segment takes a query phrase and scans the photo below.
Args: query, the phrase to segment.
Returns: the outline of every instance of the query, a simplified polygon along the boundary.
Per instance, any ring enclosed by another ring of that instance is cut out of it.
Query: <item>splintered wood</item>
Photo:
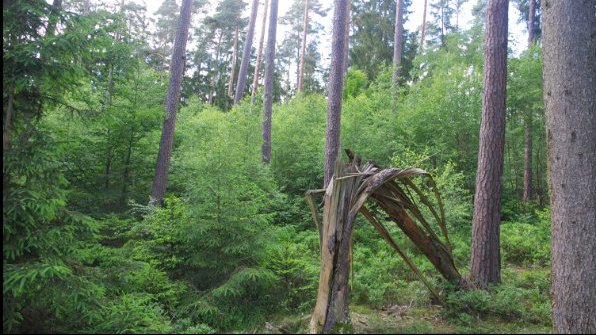
[[[351,161],[344,165],[338,162],[335,167],[334,176],[325,190],[312,190],[306,192],[307,202],[319,231],[321,256],[321,266],[318,293],[310,324],[310,333],[319,333],[339,332],[350,325],[348,306],[349,302],[349,281],[351,253],[351,236],[357,214],[361,213],[373,226],[428,288],[438,301],[442,299],[425,278],[422,273],[400,248],[381,221],[376,218],[372,210],[366,207],[367,202],[375,205],[382,210],[428,259],[446,280],[459,282],[461,277],[454,264],[446,227],[442,203],[433,179],[426,171],[416,168],[399,169],[395,168],[382,169],[372,162],[364,163],[350,151],[346,150]],[[418,176],[427,176],[429,186],[435,198],[435,205],[411,179]],[[312,196],[324,193],[324,203],[322,219],[320,218]],[[438,233],[433,230],[429,221],[423,216],[422,208],[427,208],[438,226]],[[416,202],[412,197],[413,193],[418,197]]]

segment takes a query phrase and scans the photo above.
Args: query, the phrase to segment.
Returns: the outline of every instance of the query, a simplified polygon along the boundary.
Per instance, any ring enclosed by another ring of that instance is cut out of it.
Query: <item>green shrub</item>
[[[501,245],[504,259],[510,262],[518,264],[528,264],[547,265],[550,261],[550,225],[546,225],[543,221],[537,224],[531,224],[519,222],[505,222],[501,224]]]

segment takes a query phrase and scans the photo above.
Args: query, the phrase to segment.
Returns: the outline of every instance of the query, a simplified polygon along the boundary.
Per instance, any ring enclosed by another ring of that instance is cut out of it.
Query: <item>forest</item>
[[[3,333],[587,333],[596,332],[596,2],[589,0],[13,0],[3,0]],[[511,19],[523,26],[523,45],[512,45]]]

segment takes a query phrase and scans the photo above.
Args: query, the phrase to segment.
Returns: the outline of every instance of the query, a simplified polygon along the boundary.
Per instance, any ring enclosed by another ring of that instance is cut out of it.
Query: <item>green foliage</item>
[[[318,284],[319,265],[318,244],[318,238],[314,235],[312,231],[308,232],[297,233],[296,230],[290,227],[285,227],[277,230],[274,239],[274,243],[269,245],[267,261],[266,266],[278,277],[278,286],[277,290],[278,294],[279,304],[291,313],[304,312],[309,312],[314,306]]]
[[[302,196],[307,189],[319,189],[323,183],[323,159],[326,112],[326,103],[324,97],[317,95],[298,96],[298,97],[280,106],[276,106],[272,119],[272,146],[271,169],[274,176],[283,190],[288,193]]]
[[[67,2],[63,11],[42,0],[9,2],[3,12],[3,98],[6,115],[9,99],[13,101],[12,121],[3,127],[10,136],[3,155],[3,331],[9,333],[191,333],[248,332],[281,317],[289,330],[305,331],[316,297],[320,263],[319,236],[303,198],[305,190],[322,188],[327,101],[318,82],[316,38],[307,48],[305,93],[291,98],[292,86],[281,72],[275,75],[275,97],[284,101],[274,106],[271,165],[260,163],[261,96],[232,107],[226,92],[229,63],[225,61],[236,27],[247,24],[241,14],[244,3],[224,0],[194,37],[200,48],[193,56],[193,79],[184,78],[165,206],[156,208],[146,207],[163,118],[169,57],[178,7],[169,0],[161,7],[153,44],[145,9],[129,3],[115,11],[110,4],[96,4],[91,11],[79,15],[81,3]],[[342,108],[341,145],[383,166],[418,166],[432,173],[441,193],[456,264],[464,275],[469,259],[473,188],[476,169],[482,74],[482,27],[477,22],[472,29],[446,35],[441,46],[431,46],[415,59],[418,36],[404,31],[403,79],[398,88],[396,113],[392,112],[392,83],[391,50],[395,1],[354,2],[352,46]],[[359,218],[353,237],[352,305],[356,311],[401,305],[422,322],[405,322],[386,328],[384,315],[375,309],[371,327],[379,331],[432,332],[443,322],[449,331],[505,331],[550,326],[549,210],[536,210],[546,202],[544,136],[540,47],[536,46],[509,62],[506,154],[502,219],[503,285],[484,291],[457,291],[442,281],[420,251],[391,222],[386,226],[408,256],[443,294],[449,306],[439,315],[427,289],[370,225]],[[523,171],[524,126],[532,118],[537,198],[527,204],[519,202]],[[293,32],[278,55],[282,67],[293,69],[302,31],[302,11],[297,1],[288,20]],[[210,90],[215,92],[214,107],[205,102]],[[324,13],[324,8],[313,2],[313,12]],[[429,185],[416,181],[424,191]]]
[[[344,93],[344,99],[348,97],[356,97],[363,92],[363,90],[367,87],[368,79],[365,73],[360,70],[355,70],[351,69],[347,71],[345,82]]]
[[[173,331],[169,321],[165,316],[160,306],[151,300],[151,296],[142,294],[124,294],[102,307],[101,318],[97,324],[93,329],[93,333],[167,333]]]
[[[520,222],[503,222],[501,225],[501,244],[504,258],[510,262],[516,264],[532,264],[544,266],[550,264],[550,221],[544,218],[535,224]]]

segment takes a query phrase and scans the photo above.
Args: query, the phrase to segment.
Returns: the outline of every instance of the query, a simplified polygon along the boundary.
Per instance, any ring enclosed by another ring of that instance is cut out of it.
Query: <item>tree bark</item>
[[[233,85],[235,72],[236,58],[237,47],[239,30],[236,26],[235,37],[233,47],[233,51],[232,55],[231,64],[230,76],[228,84],[228,96],[233,99],[234,98],[233,93]]]
[[[531,201],[533,195],[532,182],[532,125],[533,111],[528,109],[525,121],[525,143],[524,176],[524,187],[522,200],[525,202]],[[530,49],[534,41],[534,14],[535,0],[530,0],[529,6],[528,25],[528,48]]]
[[[303,32],[302,49],[300,61],[300,67],[298,83],[297,91],[300,92],[303,90],[304,66],[305,64],[305,58],[307,38],[308,28],[308,17],[309,1],[305,0],[304,18],[303,23]]]
[[[486,287],[490,283],[500,283],[500,238],[499,234],[501,197],[505,128],[506,73],[507,57],[508,7],[508,0],[489,0],[487,4],[484,60],[483,101],[475,195],[471,258],[471,279],[481,287]]]
[[[393,71],[392,92],[393,96],[392,107],[393,112],[396,112],[397,106],[397,90],[401,69],[402,40],[403,30],[403,0],[397,0],[396,7],[395,25],[394,34],[394,41],[393,64]]]
[[[427,7],[427,0],[424,0],[424,7],[422,25],[421,30],[420,47],[420,51],[419,53],[421,54],[424,48],[425,34],[426,23]]]
[[[344,68],[344,78],[343,82],[345,86],[345,84],[346,78],[349,65],[349,40],[350,34],[351,12],[351,3],[349,0],[348,2],[346,18],[346,24],[345,39],[344,44],[345,42],[345,48],[343,64]]]
[[[251,97],[251,106],[253,105],[258,87],[259,81],[259,76],[261,60],[265,34],[265,30],[267,19],[268,6],[269,0],[265,0],[264,8],[264,12],[262,20],[261,33],[257,55],[256,63],[254,72],[252,88]]]
[[[236,90],[234,98],[234,102],[237,103],[241,100],[244,94],[244,88],[246,80],[250,58],[255,27],[257,14],[259,5],[258,0],[253,0],[248,30],[243,52],[242,59],[237,81]]]
[[[269,19],[269,26],[266,56],[265,81],[264,104],[264,110],[262,128],[262,141],[263,139],[261,154],[262,162],[266,164],[270,163],[271,151],[271,122],[272,112],[273,90],[273,86],[275,66],[275,49],[278,7],[278,0],[271,0],[271,7]]]
[[[338,155],[340,144],[340,132],[341,112],[342,94],[344,71],[344,64],[346,21],[346,17],[348,9],[348,1],[334,0],[333,28],[332,37],[331,63],[328,90],[327,124],[326,125],[325,160],[324,171],[324,185],[327,186],[332,177],[334,168]]]
[[[169,165],[173,143],[175,126],[175,122],[180,95],[181,85],[185,62],[184,56],[188,37],[188,32],[190,24],[192,0],[183,0],[180,12],[180,17],[174,47],[170,77],[169,89],[166,104],[166,115],[163,123],[163,127],[157,159],[155,176],[153,182],[150,200],[150,205],[162,205],[167,183]]]
[[[596,24],[596,8],[593,0],[574,1],[550,0],[542,2],[544,67],[544,94],[546,113],[549,187],[551,196],[552,253],[551,257],[552,267],[553,324],[555,333],[596,333],[596,154],[596,42],[595,28]]]

